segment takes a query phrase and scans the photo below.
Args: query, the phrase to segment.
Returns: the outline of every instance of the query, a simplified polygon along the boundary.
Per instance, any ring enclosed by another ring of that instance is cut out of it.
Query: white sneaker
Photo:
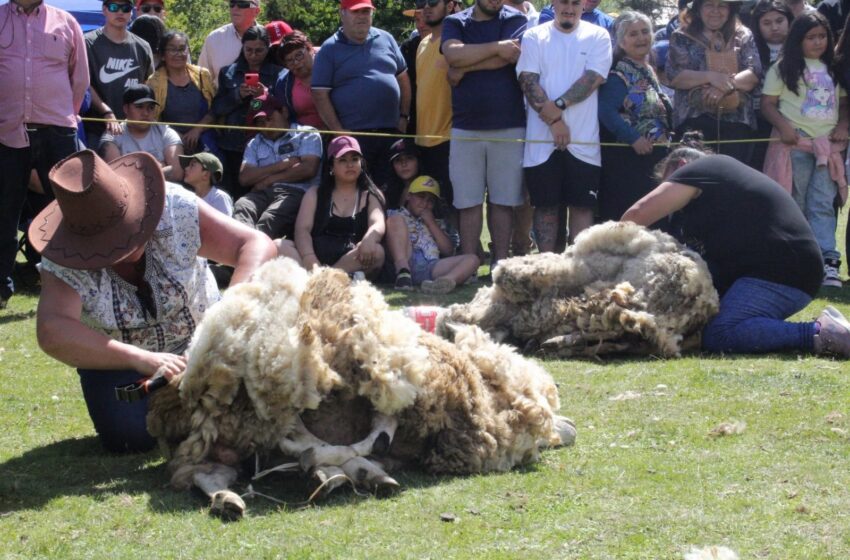
[[[824,278],[821,286],[827,287],[831,287],[842,288],[843,285],[839,273],[838,267],[831,264],[824,264]]]

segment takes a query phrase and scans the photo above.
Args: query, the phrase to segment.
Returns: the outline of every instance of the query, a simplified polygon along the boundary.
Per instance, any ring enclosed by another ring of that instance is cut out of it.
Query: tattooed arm
[[[566,92],[560,96],[565,102],[567,107],[578,104],[586,99],[605,81],[604,77],[600,75],[592,70],[586,70],[580,78],[574,82]]]
[[[530,108],[537,112],[542,120],[550,125],[561,118],[562,111],[548,97],[540,84],[540,75],[536,73],[522,71],[518,77],[518,81],[528,103]]]

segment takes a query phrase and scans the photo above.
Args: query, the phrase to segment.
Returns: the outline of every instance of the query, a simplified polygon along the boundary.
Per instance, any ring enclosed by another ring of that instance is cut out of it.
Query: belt
[[[25,128],[27,131],[31,131],[43,129],[51,127],[52,125],[36,123],[24,123]]]

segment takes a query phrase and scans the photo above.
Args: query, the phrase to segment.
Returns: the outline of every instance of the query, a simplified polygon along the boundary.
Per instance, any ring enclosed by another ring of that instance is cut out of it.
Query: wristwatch
[[[564,111],[567,107],[565,100],[561,97],[559,97],[554,100],[554,105],[555,103],[556,107]]]

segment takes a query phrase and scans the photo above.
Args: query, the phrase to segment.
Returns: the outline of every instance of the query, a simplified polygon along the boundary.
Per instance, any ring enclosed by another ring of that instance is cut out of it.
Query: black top
[[[729,156],[712,154],[687,164],[673,173],[667,180],[701,189],[701,195],[694,199],[677,215],[676,222],[681,241],[699,253],[707,261],[716,288],[721,295],[739,278],[750,277],[794,287],[814,297],[823,281],[823,263],[821,253],[812,231],[800,209],[789,194],[775,181]]]

